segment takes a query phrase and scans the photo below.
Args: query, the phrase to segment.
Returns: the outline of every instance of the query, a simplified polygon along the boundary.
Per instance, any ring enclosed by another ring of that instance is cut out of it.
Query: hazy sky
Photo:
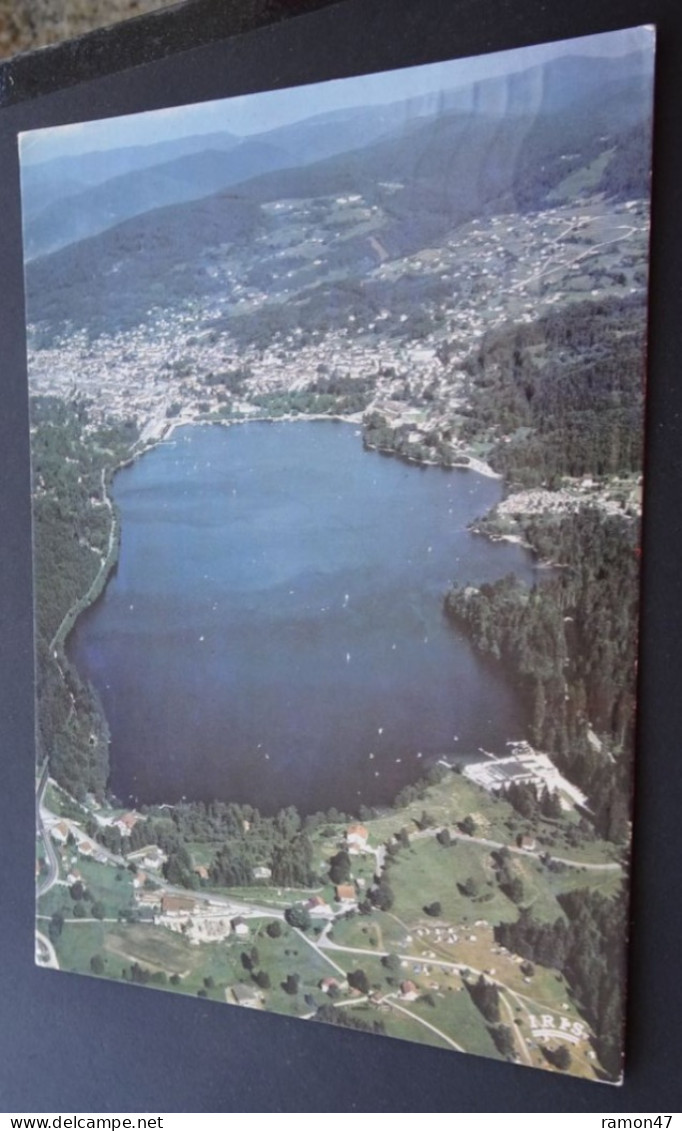
[[[647,26],[481,56],[273,91],[101,120],[32,131],[20,135],[21,162],[30,164],[60,156],[148,143],[223,130],[245,136],[335,110],[357,106],[385,104],[416,96],[437,98],[439,91],[465,87],[479,80],[519,72],[560,56],[579,55],[594,57],[617,56],[642,48],[653,49],[654,28]]]

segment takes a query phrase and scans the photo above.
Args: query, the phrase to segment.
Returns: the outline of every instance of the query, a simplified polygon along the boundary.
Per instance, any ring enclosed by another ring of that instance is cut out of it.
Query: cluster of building
[[[504,758],[488,754],[486,760],[466,765],[463,770],[463,775],[489,792],[497,793],[504,792],[511,783],[534,785],[540,792],[546,788],[552,793],[557,790],[561,798],[562,806],[567,809],[577,806],[587,807],[587,797],[560,773],[547,754],[536,751],[526,742],[509,743],[512,753]]]
[[[372,381],[374,408],[391,402],[397,422],[411,423],[416,439],[453,418],[465,390],[464,363],[487,330],[511,321],[532,321],[565,297],[600,294],[600,288],[636,290],[635,273],[646,264],[648,215],[642,202],[606,205],[600,199],[526,214],[513,213],[470,222],[437,247],[390,259],[382,245],[376,207],[347,196],[310,202],[278,202],[268,207],[280,217],[281,232],[258,238],[246,249],[226,249],[208,266],[224,285],[222,294],[188,300],[185,310],[149,310],[145,324],[90,341],[85,331],[66,333],[51,346],[28,351],[31,392],[68,398],[78,391],[90,400],[93,427],[106,417],[136,418],[144,440],[159,438],[171,425],[222,412],[226,395],[214,378],[235,370],[247,376],[230,408],[243,416],[263,414],[255,400],[263,395],[309,389],[323,373]],[[345,325],[325,329],[274,331],[268,344],[238,346],[229,333],[229,317],[292,301],[310,285],[311,268],[318,284],[333,276],[333,242],[347,233],[350,225],[367,244],[368,263],[361,270],[363,281],[391,285],[432,276],[439,298],[422,302],[418,311],[428,319],[416,340],[400,330],[409,314],[367,307],[366,314],[348,313]],[[256,265],[267,266],[272,290],[250,281]],[[421,417],[413,415],[415,402],[423,401],[429,397]],[[311,217],[321,207],[328,221],[323,226]],[[275,267],[280,259],[287,268],[282,281]]]
[[[61,848],[71,844],[77,854],[87,859],[92,859],[99,863],[109,863],[109,854],[96,841],[86,835],[76,822],[72,820],[49,818],[44,823],[52,840]]]
[[[135,900],[139,918],[181,934],[194,944],[217,942],[233,937],[243,941],[249,937],[251,930],[247,919],[241,914],[231,914],[227,902],[195,897],[191,893],[183,894],[162,888],[156,885],[144,883],[136,887]]]
[[[625,512],[637,515],[641,514],[643,480],[641,475],[626,479],[611,477],[608,482],[597,482],[590,477],[569,481],[565,479],[561,488],[554,490],[538,488],[514,492],[495,506],[495,513],[499,518],[512,520],[522,516],[546,514],[578,514],[586,505],[597,506],[607,515],[621,515]]]

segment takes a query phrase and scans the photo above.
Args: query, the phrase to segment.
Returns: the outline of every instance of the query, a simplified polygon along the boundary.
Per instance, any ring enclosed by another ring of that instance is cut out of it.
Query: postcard
[[[515,50],[23,133],[20,146],[31,438],[35,589],[37,884],[36,960],[40,965],[384,1035],[595,1080],[621,1079],[635,710],[654,47],[650,26]]]

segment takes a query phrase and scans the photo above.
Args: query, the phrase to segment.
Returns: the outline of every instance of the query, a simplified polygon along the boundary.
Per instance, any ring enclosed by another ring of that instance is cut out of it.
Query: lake
[[[472,535],[466,526],[501,498],[501,482],[469,471],[415,466],[363,448],[357,428],[337,421],[302,421],[184,428],[114,477],[113,495],[123,520],[119,562],[99,600],[79,618],[68,644],[70,658],[99,693],[111,732],[111,789],[125,804],[217,799],[251,803],[267,813],[293,803],[303,812],[386,803],[439,757],[469,759],[482,747],[501,753],[507,740],[525,737],[527,721],[516,689],[502,668],[479,656],[443,613],[443,596],[452,581],[480,584],[513,572],[532,581],[532,561],[522,548]]]

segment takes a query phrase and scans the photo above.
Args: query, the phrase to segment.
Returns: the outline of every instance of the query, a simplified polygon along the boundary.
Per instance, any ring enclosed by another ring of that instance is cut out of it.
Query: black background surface
[[[422,0],[242,0],[236,2],[198,1],[11,62],[0,69],[0,743],[3,773],[0,800],[0,1109],[4,1112],[344,1112],[632,1112],[680,1111],[682,1038],[682,600],[682,224],[682,7],[677,0]],[[17,131],[420,63],[643,24],[658,25],[651,302],[638,755],[626,1075],[624,1087],[616,1088],[401,1042],[48,970],[33,966],[34,781],[29,462],[18,169]]]

